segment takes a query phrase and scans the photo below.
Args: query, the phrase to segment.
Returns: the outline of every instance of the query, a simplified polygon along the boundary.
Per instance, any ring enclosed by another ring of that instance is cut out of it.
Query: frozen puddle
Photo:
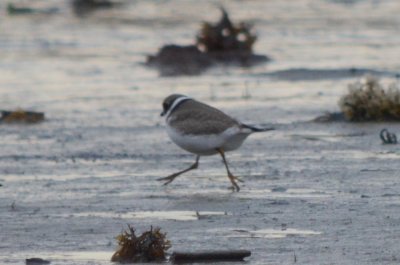
[[[337,142],[341,141],[342,139],[335,135],[331,135],[327,134],[326,135],[322,134],[291,134],[290,137],[295,140],[301,140],[318,141]]]
[[[70,252],[55,254],[50,254],[46,257],[50,260],[61,260],[80,261],[106,261],[110,260],[113,254],[113,252],[100,252],[84,251],[82,252]]]
[[[241,192],[236,196],[243,198],[326,198],[332,196],[332,194],[324,191],[319,191],[312,189],[292,189],[278,188],[273,189],[252,190]]]
[[[318,133],[314,132],[309,132],[311,133],[297,134],[293,134],[289,135],[291,138],[297,140],[297,139],[304,140],[315,141],[319,141],[338,142],[343,141],[343,138],[354,137],[358,137],[365,136],[365,133],[342,134],[329,134],[322,132]]]
[[[35,258],[39,258],[50,261],[50,264],[61,264],[65,265],[80,264],[110,264],[110,260],[114,252],[98,251],[83,251],[81,252],[53,252],[49,253],[45,252],[38,252],[32,253],[28,252],[22,253],[9,253],[6,255],[0,255],[0,263],[3,262],[10,264],[25,264],[25,259]]]
[[[322,152],[326,154],[336,155],[337,157],[341,157],[345,159],[349,158],[350,159],[364,160],[367,159],[397,159],[400,157],[400,153],[398,152],[393,152],[389,151],[385,152],[376,152],[360,150],[348,150],[344,151],[338,150],[340,151],[328,151]]]
[[[136,212],[123,213],[103,212],[92,212],[76,213],[71,216],[76,217],[93,217],[110,218],[133,219],[161,219],[165,220],[188,221],[193,221],[212,216],[231,215],[226,212],[202,211],[197,212],[195,211],[138,211]]]
[[[270,229],[266,228],[268,229],[263,229],[251,231],[244,229],[235,229],[231,230],[227,236],[228,237],[233,237],[238,238],[236,237],[255,238],[276,238],[274,239],[284,238],[288,236],[306,236],[319,235],[323,233],[321,232],[309,230],[304,230],[293,228],[288,228],[279,230],[277,229]]]

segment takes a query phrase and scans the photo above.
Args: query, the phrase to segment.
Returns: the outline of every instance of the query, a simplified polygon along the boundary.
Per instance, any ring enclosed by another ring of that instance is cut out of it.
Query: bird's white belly
[[[167,125],[167,132],[172,141],[180,147],[185,150],[192,153],[199,155],[212,155],[218,153],[216,149],[219,148],[223,149],[225,151],[231,151],[236,149],[240,147],[243,142],[249,134],[241,133],[239,128],[230,128],[226,130],[220,134],[196,135],[183,134],[171,127]]]

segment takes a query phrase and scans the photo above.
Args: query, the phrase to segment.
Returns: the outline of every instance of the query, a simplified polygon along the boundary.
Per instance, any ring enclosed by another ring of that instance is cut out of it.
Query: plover
[[[163,110],[160,116],[165,116],[167,133],[173,142],[183,149],[196,155],[196,159],[193,165],[188,168],[157,180],[166,181],[164,185],[171,183],[175,178],[184,173],[198,168],[200,157],[209,155],[220,154],[227,171],[228,176],[234,190],[239,191],[240,189],[236,181],[241,181],[230,172],[225,155],[225,152],[238,149],[249,135],[255,132],[262,132],[272,130],[274,128],[258,128],[244,124],[231,117],[217,109],[186,96],[178,94],[172,94],[164,99],[163,104]]]

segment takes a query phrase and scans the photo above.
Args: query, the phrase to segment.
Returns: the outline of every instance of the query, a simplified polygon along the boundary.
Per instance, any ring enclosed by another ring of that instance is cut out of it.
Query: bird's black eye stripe
[[[166,110],[170,107],[169,106],[167,103],[163,103],[163,109]]]

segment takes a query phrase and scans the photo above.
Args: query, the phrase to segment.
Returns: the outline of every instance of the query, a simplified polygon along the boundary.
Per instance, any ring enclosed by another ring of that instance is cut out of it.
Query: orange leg
[[[200,156],[197,156],[196,159],[195,163],[188,168],[184,170],[178,172],[170,175],[169,176],[157,179],[159,181],[167,181],[162,185],[167,185],[172,182],[175,178],[182,174],[191,170],[196,169],[198,168]]]
[[[230,172],[225,156],[224,151],[220,148],[215,149],[218,151],[222,158],[227,171],[228,176],[233,186],[234,190],[238,191],[236,192],[240,191],[240,187],[238,185],[235,180],[241,181]]]

